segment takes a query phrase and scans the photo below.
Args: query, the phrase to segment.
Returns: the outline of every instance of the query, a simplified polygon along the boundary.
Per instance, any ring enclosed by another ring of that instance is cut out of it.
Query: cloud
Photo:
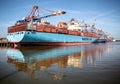
[[[101,11],[97,16],[94,17],[97,18],[104,18],[102,17],[106,18],[104,17],[111,15],[115,12],[117,11],[115,10],[111,10],[109,11],[104,11],[106,12]]]

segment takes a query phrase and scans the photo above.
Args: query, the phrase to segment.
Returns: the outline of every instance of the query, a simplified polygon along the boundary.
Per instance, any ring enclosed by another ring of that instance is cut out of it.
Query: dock
[[[0,47],[14,47],[14,44],[9,42],[0,42]]]
[[[0,47],[14,47],[14,44],[9,42],[8,41],[6,38],[5,39],[1,39],[0,42]]]

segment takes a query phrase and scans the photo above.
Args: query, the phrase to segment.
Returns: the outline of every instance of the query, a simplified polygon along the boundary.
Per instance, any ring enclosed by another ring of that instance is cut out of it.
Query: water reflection
[[[26,73],[32,78],[30,79],[39,79],[43,78],[47,79],[60,80],[64,79],[68,76],[65,73],[68,71],[63,71],[64,69],[73,68],[73,69],[78,68],[82,68],[89,64],[96,66],[96,61],[100,60],[103,53],[110,52],[110,50],[109,46],[101,44],[94,44],[92,45],[88,45],[74,46],[56,47],[45,46],[37,47],[26,47],[18,49],[8,49],[7,52],[7,62],[10,63],[14,64],[16,68],[16,70],[25,72]]]

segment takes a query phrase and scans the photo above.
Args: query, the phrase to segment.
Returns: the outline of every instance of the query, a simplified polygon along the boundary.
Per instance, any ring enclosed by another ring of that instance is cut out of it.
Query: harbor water
[[[111,43],[101,43],[76,46],[30,46],[22,47],[18,48],[14,48],[0,47],[0,84],[120,84],[120,79],[119,81],[120,75],[120,42],[115,42]]]

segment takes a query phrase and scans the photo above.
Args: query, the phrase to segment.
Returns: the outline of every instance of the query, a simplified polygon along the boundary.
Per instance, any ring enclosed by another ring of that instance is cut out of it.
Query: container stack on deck
[[[14,26],[8,27],[8,33],[18,32],[27,30],[27,22],[22,22],[24,23],[17,24]]]
[[[81,36],[81,32],[82,33],[84,33],[82,35],[85,36],[99,38],[100,36],[96,34],[88,32],[84,32],[76,30],[69,30],[66,28],[61,28],[63,27],[60,28],[53,25],[36,25],[36,27],[35,31],[40,32],[44,32],[55,33],[68,34],[72,35]],[[9,27],[8,29],[8,33],[18,32],[23,31],[29,30],[27,22],[22,22],[24,23],[17,24],[14,26]]]

